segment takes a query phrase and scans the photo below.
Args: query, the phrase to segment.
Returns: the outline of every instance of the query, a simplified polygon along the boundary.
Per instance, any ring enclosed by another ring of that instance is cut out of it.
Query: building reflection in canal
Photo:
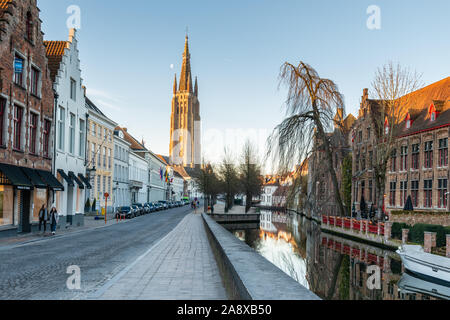
[[[260,226],[239,225],[225,226],[239,238],[294,279],[324,299],[331,300],[393,300],[450,299],[450,287],[445,284],[439,284],[420,279],[404,272],[400,257],[394,252],[366,244],[357,242],[322,232],[318,224],[295,213],[289,213],[266,211],[262,211]]]

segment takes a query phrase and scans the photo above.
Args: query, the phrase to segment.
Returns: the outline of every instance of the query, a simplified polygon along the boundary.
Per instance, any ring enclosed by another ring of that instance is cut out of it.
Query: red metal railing
[[[366,233],[366,221],[361,221],[354,219],[345,218],[330,216],[322,216],[322,223],[327,224],[329,223],[330,225],[346,229],[358,231],[363,231],[361,232]],[[376,224],[369,222],[368,227],[368,232],[372,234],[377,234],[384,235],[384,223],[380,223]]]

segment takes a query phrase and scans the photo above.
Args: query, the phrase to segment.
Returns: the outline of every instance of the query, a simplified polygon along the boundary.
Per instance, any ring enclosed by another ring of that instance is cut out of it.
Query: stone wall
[[[390,220],[391,222],[406,223],[412,226],[416,224],[430,224],[437,225],[450,226],[450,214],[435,214],[437,215],[429,214],[415,214],[413,213],[411,214],[391,215]]]

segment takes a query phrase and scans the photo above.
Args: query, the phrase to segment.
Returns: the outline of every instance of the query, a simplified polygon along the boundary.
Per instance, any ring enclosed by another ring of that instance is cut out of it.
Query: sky
[[[363,88],[370,88],[376,69],[391,61],[421,72],[423,84],[429,84],[450,76],[450,1],[446,0],[342,0],[338,1],[328,0],[275,0],[218,0],[170,1],[136,0],[129,3],[116,0],[38,0],[45,40],[66,40],[68,36],[67,21],[70,16],[67,12],[69,5],[79,6],[81,22],[78,35],[82,74],[88,95],[102,111],[137,138],[146,142],[146,146],[156,153],[167,155],[169,147],[170,116],[174,74],[180,75],[186,30],[188,30],[193,77],[198,75],[203,137],[203,154],[206,160],[219,161],[225,147],[234,155],[239,154],[242,143],[248,136],[263,154],[266,138],[283,119],[286,88],[279,86],[279,70],[284,61],[297,64],[302,60],[315,68],[321,76],[335,81],[345,98],[347,112],[357,116]],[[373,5],[378,6],[380,19],[373,20],[374,12],[367,9]],[[368,28],[368,23],[380,22],[377,29]]]

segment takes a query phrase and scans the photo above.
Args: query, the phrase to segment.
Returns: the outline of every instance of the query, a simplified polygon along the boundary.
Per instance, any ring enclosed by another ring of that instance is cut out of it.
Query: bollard
[[[449,258],[450,258],[450,234],[447,234],[446,237],[446,257]]]
[[[370,234],[369,233],[369,222],[367,219],[365,222],[366,231],[366,235]]]
[[[408,239],[409,229],[402,229],[402,243],[405,244],[407,243]]]
[[[379,221],[377,224],[377,235],[380,236],[381,232],[381,224]]]
[[[384,237],[386,241],[390,240],[391,236],[392,228],[392,222],[388,222],[390,221],[386,222],[385,223],[385,228]]]

